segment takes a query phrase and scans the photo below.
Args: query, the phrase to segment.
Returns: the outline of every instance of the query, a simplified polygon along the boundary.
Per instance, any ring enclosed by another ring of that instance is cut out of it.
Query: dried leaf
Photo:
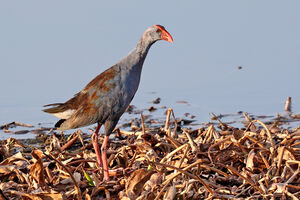
[[[142,200],[175,199],[263,199],[275,198],[297,199],[300,193],[299,177],[300,169],[300,133],[299,128],[290,128],[296,120],[289,115],[277,117],[273,119],[250,115],[249,122],[245,122],[247,128],[235,128],[232,124],[222,122],[219,118],[225,119],[225,115],[215,116],[216,121],[205,124],[201,127],[193,130],[193,126],[184,128],[184,123],[178,126],[173,110],[168,108],[167,119],[162,121],[141,116],[141,120],[135,119],[142,124],[142,131],[135,132],[119,130],[122,127],[130,127],[130,122],[125,126],[118,127],[120,134],[116,140],[111,139],[108,148],[110,174],[114,174],[109,182],[102,182],[103,174],[99,172],[99,168],[89,134],[79,134],[83,145],[77,149],[60,151],[59,136],[54,129],[51,134],[42,135],[42,140],[46,143],[29,145],[38,140],[29,140],[24,144],[18,140],[11,138],[0,143],[0,199],[24,200],[37,199],[47,200],[62,199],[91,199],[133,199]],[[42,154],[45,149],[52,152]],[[255,119],[270,120],[263,122]]]
[[[51,138],[49,147],[47,147],[47,152],[57,151],[57,149],[60,153],[61,149],[61,145],[60,142],[56,136],[54,135],[52,135]]]
[[[1,166],[0,167],[0,177],[6,175],[7,175],[13,172],[13,170],[17,167],[14,165],[3,165]]]
[[[23,160],[27,162],[28,162],[28,160],[24,158],[21,152],[19,152],[9,157],[0,163],[0,165],[4,165],[15,164],[14,162],[16,161]]]
[[[73,184],[73,181],[71,177],[67,178],[61,181],[60,183],[63,184]],[[77,172],[76,172],[74,174],[73,172],[74,179],[77,181],[75,182],[80,182],[81,178],[81,174]]]
[[[153,173],[155,174],[152,174],[150,178],[145,184],[144,189],[147,190],[152,190],[160,184],[161,184],[162,180],[162,175],[158,173]]]
[[[39,150],[35,150],[31,152],[31,154],[33,157],[34,163],[30,168],[30,173],[32,176],[37,182],[40,186],[44,187],[46,185],[45,181],[44,170],[42,159],[43,152]]]
[[[173,200],[175,198],[176,192],[176,188],[174,183],[171,187],[170,186],[166,194],[165,195],[164,199],[167,200]]]
[[[152,171],[150,172],[145,171],[147,170],[142,169],[138,169],[131,174],[126,183],[125,189],[126,187],[126,192],[127,196],[131,199],[135,199],[141,194],[144,185],[149,179],[153,173]]]
[[[27,198],[29,198],[31,200],[63,200],[63,198],[62,194],[58,193],[40,193],[30,194],[26,193],[13,190],[8,191],[13,194]]]
[[[246,164],[246,168],[250,168],[249,169],[253,170],[254,166],[254,162],[255,152],[253,148],[249,153],[247,159]]]

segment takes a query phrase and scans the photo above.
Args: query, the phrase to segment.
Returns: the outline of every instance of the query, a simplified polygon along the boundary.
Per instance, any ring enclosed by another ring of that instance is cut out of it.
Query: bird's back
[[[85,88],[63,104],[52,104],[54,107],[46,109],[44,111],[62,119],[56,125],[62,130],[76,128],[93,124],[97,122],[103,123],[108,119],[112,119],[116,118],[118,120],[125,111],[135,94],[139,84],[141,70],[134,68],[129,68],[123,67],[117,64],[95,77],[92,81],[87,84]]]

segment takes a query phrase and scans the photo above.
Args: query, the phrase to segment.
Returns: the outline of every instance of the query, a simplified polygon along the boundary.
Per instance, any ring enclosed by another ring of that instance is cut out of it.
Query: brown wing
[[[75,95],[75,96],[64,103],[58,103],[46,105],[44,107],[50,106],[54,106],[53,107],[45,109],[43,111],[51,114],[60,113],[61,113],[68,110],[75,110],[76,115],[82,114],[83,113],[87,113],[91,114],[96,111],[94,110],[96,109],[94,104],[96,101],[100,101],[101,97],[100,96],[101,93],[105,93],[109,91],[111,88],[115,86],[115,84],[111,83],[107,83],[114,78],[119,71],[116,67],[113,66],[97,76],[91,81],[87,84],[83,90]],[[99,91],[99,93],[96,92]]]
[[[80,105],[82,101],[86,98],[87,94],[82,92],[79,92],[72,98],[67,101],[68,102],[63,103],[59,103],[44,105],[44,107],[52,106],[51,108],[43,109],[44,112],[50,113],[50,114],[63,112],[67,110],[76,110]]]

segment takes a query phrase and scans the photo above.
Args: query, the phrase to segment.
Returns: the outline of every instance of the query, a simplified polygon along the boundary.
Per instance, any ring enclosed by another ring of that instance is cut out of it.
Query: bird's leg
[[[98,125],[93,135],[92,136],[92,141],[95,152],[96,153],[97,161],[99,165],[99,167],[103,167],[103,165],[101,157],[101,152],[99,148],[98,141],[98,134],[102,124],[98,123]]]
[[[104,179],[105,181],[109,181],[109,172],[108,168],[107,153],[107,145],[109,140],[109,136],[107,135],[105,135],[103,143],[101,149],[102,156],[102,160],[104,172]]]

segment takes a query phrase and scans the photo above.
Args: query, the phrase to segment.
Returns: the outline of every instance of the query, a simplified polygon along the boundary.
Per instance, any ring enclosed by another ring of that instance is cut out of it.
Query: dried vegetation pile
[[[103,173],[100,167],[95,162],[96,156],[92,148],[90,136],[77,131],[67,138],[55,131],[40,137],[42,143],[38,145],[32,145],[11,138],[1,143],[0,150],[0,199],[32,199],[36,200],[69,199],[210,199],[298,199],[300,195],[300,128],[288,129],[282,128],[277,121],[267,125],[258,120],[249,121],[245,128],[235,128],[219,120],[219,124],[205,126],[198,129],[180,127],[171,115],[173,110],[169,109],[166,121],[159,128],[155,128],[148,122],[141,117],[141,128],[136,127],[136,130],[126,131],[117,128],[115,138],[111,139],[108,151],[111,181],[102,183]]]

